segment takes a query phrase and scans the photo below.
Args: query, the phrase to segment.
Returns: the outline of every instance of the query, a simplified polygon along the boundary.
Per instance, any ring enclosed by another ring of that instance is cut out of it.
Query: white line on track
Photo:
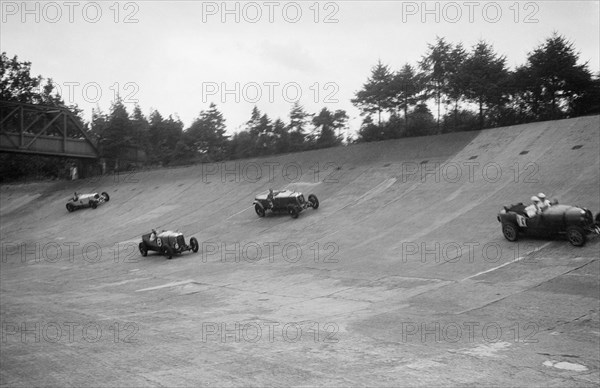
[[[233,217],[246,211],[252,208],[252,206],[250,206],[246,208],[228,217],[226,220],[228,220]]]
[[[148,291],[171,287],[188,284],[188,283],[192,283],[195,281],[191,279],[183,281],[169,283],[153,287],[136,290],[136,292]]]
[[[515,259],[511,261],[505,263],[498,266],[478,273],[467,277],[460,281],[464,281],[478,276],[486,273],[494,271],[508,265],[519,261],[525,258],[532,253],[536,252],[544,248],[550,244],[552,242],[548,242],[536,248],[531,251],[527,252],[526,254]]]

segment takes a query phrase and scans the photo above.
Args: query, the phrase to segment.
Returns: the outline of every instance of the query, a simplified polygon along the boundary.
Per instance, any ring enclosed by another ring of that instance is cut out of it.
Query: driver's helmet
[[[532,202],[537,203],[535,202],[540,202],[540,198],[537,196],[532,196],[531,199]]]
[[[546,195],[544,193],[540,193],[536,196],[542,201],[544,201],[546,199]]]

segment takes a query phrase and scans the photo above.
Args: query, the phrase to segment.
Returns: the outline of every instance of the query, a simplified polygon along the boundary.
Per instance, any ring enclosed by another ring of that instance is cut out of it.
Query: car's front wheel
[[[142,256],[145,257],[147,256],[148,252],[147,248],[143,242],[140,242],[138,248],[139,246],[139,250]]]
[[[163,250],[164,254],[168,260],[172,259],[174,252],[173,254],[173,249],[169,246],[165,244]]]
[[[255,210],[256,214],[260,217],[264,217],[265,215],[265,209],[260,204],[256,203],[255,206]]]
[[[313,208],[314,209],[318,209],[319,205],[319,202],[317,196],[313,194],[311,194],[310,196],[309,194],[308,200]]]
[[[583,229],[579,227],[569,227],[567,230],[567,238],[568,240],[573,246],[580,247],[584,245],[586,241],[586,235]]]
[[[509,241],[513,242],[518,240],[518,230],[516,225],[512,223],[506,223],[502,225],[502,229],[504,237]]]
[[[109,193],[103,192],[100,194],[104,197],[104,201],[107,202],[111,199],[110,198],[108,194]]]
[[[190,240],[190,244],[191,248],[194,253],[198,252],[199,246],[198,242],[196,238],[192,237]]]

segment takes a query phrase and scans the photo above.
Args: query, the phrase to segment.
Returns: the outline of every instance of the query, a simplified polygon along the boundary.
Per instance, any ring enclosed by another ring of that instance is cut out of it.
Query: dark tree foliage
[[[253,154],[258,156],[261,155],[267,155],[273,153],[275,146],[275,136],[272,123],[267,114],[262,114],[259,109],[255,106],[252,111],[250,120],[246,124],[247,129],[253,144]]]
[[[43,80],[41,76],[31,76],[31,62],[20,62],[16,55],[10,60],[5,52],[0,53],[0,100],[28,103],[41,103],[42,97],[40,90],[40,86]]]
[[[438,129],[440,124],[440,113],[442,98],[447,93],[451,72],[454,67],[451,54],[453,49],[451,44],[447,43],[444,38],[436,37],[436,44],[428,44],[428,51],[419,63],[420,68],[423,70],[425,83],[428,94],[433,96],[437,105],[437,117]]]
[[[230,142],[230,157],[233,159],[248,158],[255,155],[254,146],[254,142],[249,132],[245,130],[234,134]]]
[[[101,147],[104,157],[111,158],[118,158],[123,146],[132,146],[136,145],[133,124],[130,119],[126,108],[121,99],[117,98],[113,103],[111,107],[110,112],[107,118],[106,124],[102,138]]]
[[[41,75],[35,76],[31,75],[31,62],[20,61],[17,56],[9,58],[5,51],[0,56],[0,100],[32,104],[41,104],[67,108],[52,79],[44,80]],[[13,180],[33,178],[37,179],[52,178],[63,178],[67,176],[68,166],[73,160],[63,157],[51,157],[35,155],[27,155],[3,153],[0,156],[0,181],[4,182]],[[11,132],[17,132],[20,125],[20,118],[12,114],[8,119],[4,120],[2,124],[4,130]],[[86,128],[80,116],[81,112],[76,105],[69,107],[74,114],[74,117],[81,127]],[[81,137],[80,131],[67,125],[67,137],[77,138]],[[62,135],[62,131],[50,125],[45,131],[46,135]],[[44,125],[52,119],[52,115],[43,115],[37,122]],[[26,131],[34,133],[39,127],[34,126]]]
[[[348,117],[345,111],[341,110],[338,110],[332,113],[327,108],[323,108],[318,115],[313,116],[312,122],[315,128],[320,133],[316,139],[316,147],[319,148],[332,147],[341,144],[342,140],[339,130],[345,127]]]
[[[276,143],[276,139],[273,130],[273,126],[271,121],[267,114],[263,114],[260,119],[258,128],[256,128],[258,135],[257,150],[259,155],[268,155],[274,153]]]
[[[276,144],[275,149],[275,153],[285,153],[289,151],[291,143],[290,140],[290,135],[289,130],[285,123],[281,119],[277,118],[273,124],[273,133],[275,137],[275,142]]]
[[[184,144],[189,144],[193,153],[198,153],[201,161],[212,162],[219,161],[224,159],[227,152],[227,140],[225,120],[221,112],[219,112],[215,104],[211,103],[208,111],[201,111],[199,116],[185,132],[185,139]],[[179,150],[184,151],[183,145],[179,145]]]
[[[262,156],[276,153],[280,147],[288,148],[288,146],[280,145],[284,143],[289,143],[289,137],[286,135],[285,124],[278,119],[274,124],[270,119],[267,114],[262,114],[256,105],[252,111],[250,119],[246,124],[246,129],[238,133],[233,136],[230,145],[230,155],[234,158],[241,158],[255,156]]]
[[[91,138],[99,144],[100,144],[104,141],[104,137],[108,123],[107,125],[108,116],[102,112],[100,108],[96,109],[92,109],[92,118],[90,124],[90,129],[89,134]]]
[[[167,119],[163,118],[158,111],[154,111],[150,118],[150,141],[154,150],[154,160],[159,163],[164,165],[173,164],[173,162],[181,161],[177,157],[181,150],[181,146],[175,153],[178,143],[180,142],[183,131],[183,123],[177,118],[173,118],[171,114]]]
[[[371,75],[363,86],[363,88],[357,92],[351,102],[361,110],[361,115],[368,115],[377,113],[378,117],[378,124],[381,124],[381,113],[393,107],[391,86],[393,78],[393,74],[387,66],[378,61],[377,65],[371,69]]]
[[[466,88],[463,69],[464,63],[468,55],[461,42],[455,46],[453,48],[450,53],[448,67],[448,83],[445,89],[445,91],[447,98],[446,102],[452,105],[453,113],[453,119],[454,131],[459,130],[459,118],[460,102],[465,96],[465,90]]]
[[[600,74],[597,74],[586,86],[582,93],[571,100],[569,104],[569,111],[573,116],[577,116],[595,114],[600,114]]]
[[[477,114],[469,110],[463,109],[454,109],[443,116],[442,121],[442,133],[447,133],[451,132],[464,131],[479,130],[479,118]]]
[[[149,137],[150,124],[147,119],[143,114],[141,108],[136,104],[133,111],[131,117],[132,133],[135,140],[135,144],[145,150],[148,150],[150,146]]]
[[[405,134],[406,130],[405,119],[396,115],[392,115],[389,119],[385,121],[380,125],[374,124],[370,116],[365,117],[362,124],[355,142],[367,142],[383,140],[396,139],[407,135]],[[406,117],[406,118],[410,118],[410,111]]]
[[[364,118],[355,142],[364,142],[469,130],[600,113],[600,74],[591,75],[587,63],[581,64],[573,43],[555,33],[528,54],[526,63],[510,71],[506,68],[504,56],[498,55],[490,44],[480,41],[468,52],[461,43],[452,44],[437,36],[415,67],[406,63],[396,72],[379,61],[372,67],[367,80],[351,101]],[[342,144],[341,132],[347,125],[348,117],[345,111],[323,108],[316,114],[307,112],[298,101],[290,109],[288,123],[280,119],[272,120],[255,105],[244,130],[227,137],[225,119],[214,104],[203,110],[187,129],[177,117],[164,118],[156,109],[146,118],[138,105],[129,114],[122,100],[116,98],[107,114],[94,108],[90,124],[84,124],[77,106],[67,107],[76,114],[82,127],[89,126],[88,135],[99,144],[103,157],[118,158],[123,147],[140,147],[145,150],[150,164],[179,164],[197,161],[206,162],[261,156],[335,146]],[[66,107],[53,80],[31,75],[31,63],[0,55],[0,100]],[[0,158],[0,179],[15,179],[26,176],[62,176],[68,161],[34,156],[2,154]],[[17,128],[17,123],[5,119],[2,128]],[[435,118],[430,109],[433,104],[438,112]]]
[[[9,58],[5,52],[0,53],[0,100],[26,103],[33,104],[39,104],[69,108],[76,116],[76,118],[83,127],[83,121],[80,116],[82,111],[76,105],[66,106],[52,78],[48,78],[44,84],[44,79],[41,75],[35,76],[31,76],[31,62],[23,61],[19,61],[18,57]]]
[[[394,116],[399,114],[398,110],[402,110],[405,118],[405,125],[407,124],[409,108],[417,103],[419,99],[419,95],[422,91],[424,87],[424,82],[423,75],[416,72],[416,71],[410,64],[405,64],[399,72],[395,73],[391,82],[391,101],[395,108]]]
[[[379,126],[373,123],[371,116],[366,116],[363,120],[361,127],[359,130],[358,135],[357,142],[369,142],[376,141],[384,139],[384,130]]]
[[[309,124],[310,116],[298,102],[293,104],[289,115],[290,119],[288,127],[288,131],[290,138],[290,145],[289,150],[294,152],[304,150],[306,145],[306,129]]]
[[[437,127],[436,121],[433,116],[430,110],[425,103],[419,103],[409,115],[406,129],[403,135],[406,136],[427,136],[436,133]]]
[[[479,117],[479,127],[484,129],[484,123],[486,115],[486,110],[502,106],[506,102],[505,86],[507,85],[509,73],[505,66],[505,58],[497,55],[494,51],[492,46],[483,41],[481,41],[475,45],[472,51],[465,60],[461,68],[461,79],[464,83],[464,93],[466,100],[477,104]]]
[[[526,109],[538,120],[555,119],[571,116],[574,112],[583,113],[592,107],[588,107],[589,95],[594,93],[592,78],[586,64],[579,64],[579,55],[575,50],[573,43],[569,42],[564,37],[555,33],[529,54],[525,65],[518,68],[516,72],[516,78],[521,86],[517,94],[522,99]]]

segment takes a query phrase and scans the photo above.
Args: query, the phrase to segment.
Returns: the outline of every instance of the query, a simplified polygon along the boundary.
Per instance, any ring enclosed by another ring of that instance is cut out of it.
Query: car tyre
[[[583,246],[586,242],[586,235],[583,229],[582,228],[573,226],[574,227],[569,227],[566,232],[568,241],[574,246],[579,247]]]
[[[255,204],[255,210],[256,214],[260,217],[264,217],[265,215],[265,210],[262,205],[258,204]]]
[[[518,240],[518,229],[516,225],[512,223],[504,223],[502,226],[502,231],[505,238],[509,241],[513,242]]]
[[[74,205],[73,205],[69,203],[68,204],[67,202],[66,207],[68,211],[69,212],[73,212],[75,209]]]
[[[101,194],[104,198],[105,202],[108,202],[110,199],[109,195],[107,194],[109,193],[103,192]]]
[[[198,252],[199,246],[198,242],[196,238],[192,237],[190,240],[190,244],[191,248],[194,253]]]
[[[138,247],[140,252],[143,257],[146,257],[148,253],[148,249],[147,248],[143,242],[141,242]]]
[[[92,201],[91,200],[90,205],[92,209],[96,209],[97,207],[97,203],[96,201]]]
[[[309,194],[308,200],[311,204],[311,205],[314,209],[318,209],[319,205],[319,202],[317,196],[313,194],[311,194],[310,196]]]
[[[165,245],[163,250],[164,254],[168,260],[172,259],[174,252],[173,254],[173,250],[170,246],[166,245]]]
[[[294,206],[290,206],[288,209],[288,211],[291,217],[295,219],[296,218],[298,218],[299,214],[298,209]]]

